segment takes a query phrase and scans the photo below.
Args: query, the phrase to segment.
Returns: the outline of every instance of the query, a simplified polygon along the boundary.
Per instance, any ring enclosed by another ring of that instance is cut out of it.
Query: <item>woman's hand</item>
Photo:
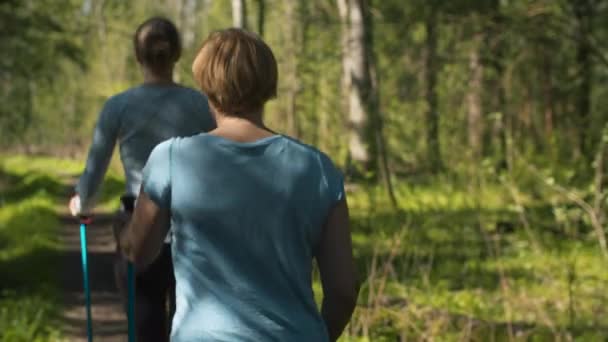
[[[81,202],[80,198],[78,194],[75,194],[70,200],[68,206],[70,212],[72,216],[76,217],[80,215],[82,212]]]

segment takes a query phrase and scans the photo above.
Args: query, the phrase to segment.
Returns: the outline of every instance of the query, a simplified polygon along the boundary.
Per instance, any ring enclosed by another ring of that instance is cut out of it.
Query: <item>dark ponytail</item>
[[[138,27],[134,36],[134,47],[137,60],[142,64],[150,68],[154,71],[164,71],[170,69],[173,65],[181,56],[181,44],[178,31],[174,24],[166,18],[159,17],[155,17],[147,20]]]

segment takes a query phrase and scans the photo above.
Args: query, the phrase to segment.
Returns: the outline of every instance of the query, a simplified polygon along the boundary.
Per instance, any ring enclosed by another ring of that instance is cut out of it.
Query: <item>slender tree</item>
[[[440,148],[439,125],[438,97],[436,88],[438,68],[437,57],[437,44],[438,40],[437,33],[438,7],[434,0],[428,3],[428,13],[425,18],[426,38],[425,74],[426,88],[425,95],[427,104],[426,121],[427,158],[432,172],[436,173],[440,171],[442,167],[442,161]]]
[[[341,105],[342,109],[345,113],[349,113],[349,107],[348,98],[350,91],[350,84],[351,80],[350,69],[349,23],[349,0],[337,0],[337,2],[340,20],[340,36],[341,58],[341,65],[342,69],[341,76]]]
[[[247,29],[247,19],[246,0],[232,0],[232,10],[233,26],[238,28],[242,28]]]
[[[257,6],[258,4],[257,11],[257,27],[258,33],[260,36],[264,36],[265,18],[266,5],[266,1],[264,0],[257,0]]]
[[[582,154],[591,161],[593,156],[592,145],[592,137],[590,116],[591,106],[591,98],[593,74],[592,48],[590,44],[590,36],[592,32],[593,0],[581,0],[572,2],[573,11],[575,18],[577,38],[576,55],[576,62],[578,66],[579,73],[578,78],[578,90],[576,96],[576,108],[578,109],[579,129],[579,148]]]
[[[482,39],[482,33],[476,33],[473,42],[473,46],[469,54],[469,87],[466,99],[467,109],[468,141],[473,159],[478,159],[481,155],[481,146],[483,134],[482,99],[483,66],[481,61],[480,54]]]
[[[490,92],[492,99],[490,102],[492,106],[491,110],[497,114],[493,123],[492,132],[492,136],[493,150],[497,159],[496,168],[499,170],[505,169],[509,166],[508,149],[508,136],[511,124],[510,110],[507,105],[506,95],[505,72],[505,63],[507,46],[505,40],[506,32],[508,29],[504,14],[502,13],[500,1],[493,0],[491,4],[491,10],[489,14],[489,18],[492,23],[488,32],[485,36],[489,52],[486,58],[486,62],[488,69],[492,69],[494,76],[494,86]]]
[[[299,61],[299,49],[301,45],[300,40],[301,36],[298,33],[298,27],[300,24],[299,12],[300,0],[284,0],[286,29],[285,51],[286,59],[286,70],[285,74],[286,84],[286,105],[287,131],[292,135],[297,137],[300,136],[300,127],[296,110],[297,95],[299,90],[298,65]]]
[[[541,66],[542,82],[543,104],[543,119],[545,142],[547,146],[551,145],[553,140],[554,122],[554,112],[555,110],[553,90],[553,70],[554,68],[552,58],[553,58],[551,49],[548,41],[542,46],[542,50],[540,54],[542,57]]]
[[[374,22],[369,9],[369,5],[366,6],[365,19],[367,29],[366,32],[367,55],[370,81],[370,89],[368,103],[368,110],[371,117],[371,124],[373,132],[373,137],[376,149],[376,167],[379,172],[390,202],[394,209],[398,209],[398,204],[393,187],[392,176],[389,166],[389,153],[384,132],[384,119],[383,112],[380,105],[380,88],[377,70],[376,55],[374,47],[375,42],[374,37]]]
[[[348,93],[349,153],[352,166],[360,171],[372,171],[375,166],[375,143],[373,137],[373,129],[371,125],[369,107],[371,85],[370,78],[370,72],[368,60],[369,50],[367,35],[366,21],[364,17],[367,10],[367,2],[363,0],[349,0],[345,2],[338,0],[339,8],[341,12],[346,8],[348,29],[341,32],[348,34],[343,40],[347,43],[348,48],[342,62],[347,62],[342,71],[348,74],[343,78],[343,84],[349,82]]]

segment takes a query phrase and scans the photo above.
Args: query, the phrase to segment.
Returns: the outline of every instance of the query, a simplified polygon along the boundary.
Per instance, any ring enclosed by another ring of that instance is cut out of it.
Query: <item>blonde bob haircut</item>
[[[268,45],[258,36],[242,29],[231,28],[214,32],[205,40],[194,61],[192,67],[194,78],[201,90],[206,94],[211,105],[226,115],[241,116],[261,111],[268,100],[276,97],[278,72],[276,59]]]

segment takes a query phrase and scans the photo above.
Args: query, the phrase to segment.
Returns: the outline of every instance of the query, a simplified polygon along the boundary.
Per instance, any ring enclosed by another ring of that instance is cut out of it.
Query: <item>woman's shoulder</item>
[[[200,145],[208,145],[210,141],[209,134],[205,133],[199,133],[189,136],[181,136],[173,137],[169,139],[164,142],[168,145],[171,145],[172,150],[186,150],[194,148],[194,149],[205,148]]]
[[[297,139],[292,137],[287,136],[283,136],[287,144],[291,150],[312,161],[324,167],[334,167],[334,164],[332,160],[327,154],[316,147],[312,145],[304,143]]]
[[[105,106],[119,106],[125,103],[130,96],[135,92],[136,88],[137,87],[132,87],[119,92],[112,95],[107,98],[105,102]]]
[[[327,154],[315,147],[290,137],[286,137],[287,144],[290,146],[291,157],[295,154],[297,159],[305,162],[296,163],[292,162],[294,158],[289,158],[291,167],[294,165],[300,165],[300,169],[302,177],[312,177],[322,182],[328,190],[333,198],[340,198],[339,194],[342,188],[343,180],[343,175],[337,166]]]
[[[140,97],[145,96],[145,91],[141,85],[139,86],[134,86],[114,94],[107,98],[105,102],[105,106],[115,108],[122,108],[130,102],[138,102]]]
[[[293,149],[312,156],[316,156],[325,155],[321,150],[314,146],[303,142],[293,137],[285,135],[282,135],[286,143]]]
[[[152,150],[150,159],[153,159],[152,156],[165,156],[156,158],[156,159],[165,161],[173,159],[173,156],[178,155],[180,151],[187,150],[194,139],[198,138],[198,134],[194,136],[186,137],[173,137],[163,141],[157,144]]]

